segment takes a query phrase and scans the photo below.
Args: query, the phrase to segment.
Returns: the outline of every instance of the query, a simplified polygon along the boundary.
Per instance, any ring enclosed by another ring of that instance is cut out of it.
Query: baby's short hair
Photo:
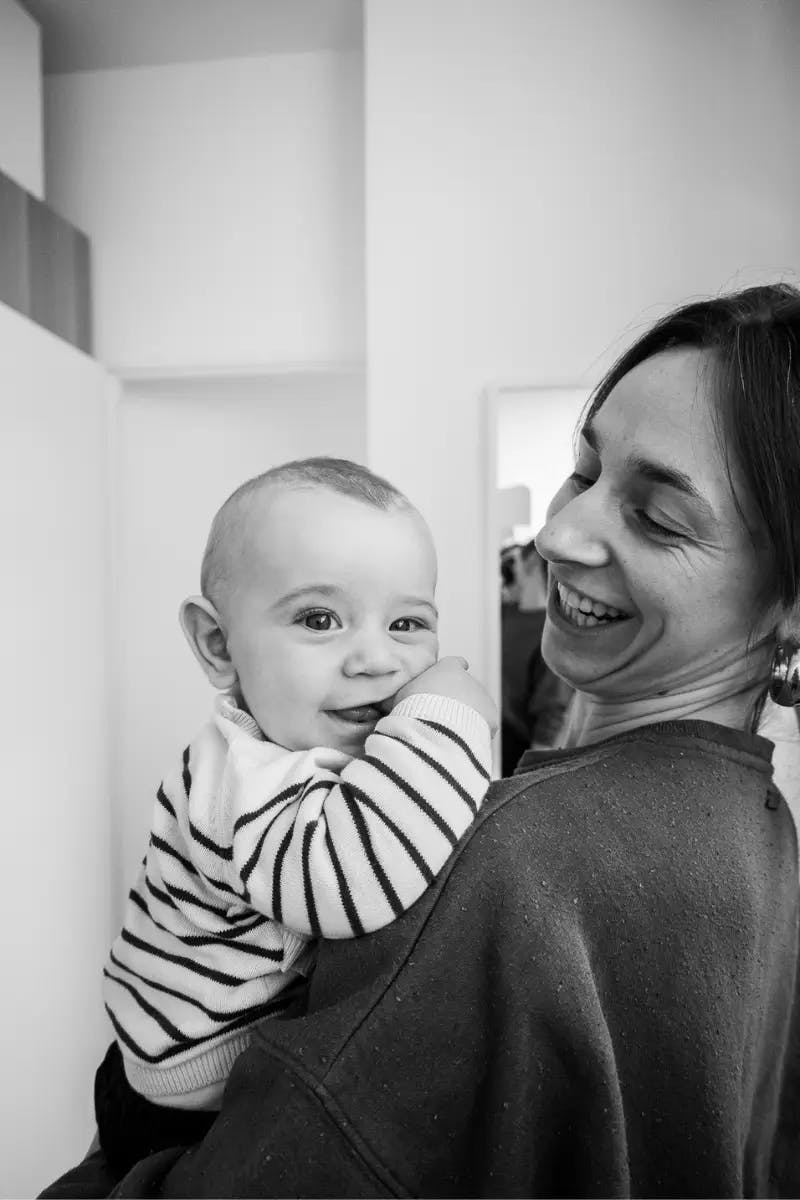
[[[346,459],[322,456],[290,461],[271,468],[237,487],[225,501],[213,519],[201,566],[201,591],[204,598],[217,605],[221,588],[228,581],[228,564],[225,559],[224,548],[241,517],[243,505],[252,497],[269,487],[321,487],[349,496],[375,507],[386,510],[394,507],[413,508],[406,496],[389,482],[362,465]]]

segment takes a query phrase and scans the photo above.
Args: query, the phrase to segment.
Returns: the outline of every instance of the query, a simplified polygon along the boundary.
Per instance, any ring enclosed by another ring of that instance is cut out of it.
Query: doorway
[[[488,681],[501,707],[501,730],[495,764],[497,774],[508,768],[510,738],[519,746],[526,736],[516,717],[510,725],[511,710],[520,708],[526,679],[532,688],[543,688],[544,703],[558,705],[560,693],[552,687],[543,664],[527,659],[537,651],[543,618],[527,615],[544,604],[539,562],[531,541],[544,523],[549,502],[573,468],[574,434],[590,393],[588,388],[519,383],[493,387],[485,393],[487,510],[487,544]],[[506,725],[506,754],[503,750],[502,725]],[[520,601],[527,614],[518,613]],[[516,643],[510,650],[509,639],[513,637]],[[517,734],[509,732],[516,724]]]

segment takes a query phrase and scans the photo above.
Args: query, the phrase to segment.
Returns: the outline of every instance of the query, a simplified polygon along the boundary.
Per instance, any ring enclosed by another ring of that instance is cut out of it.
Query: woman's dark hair
[[[618,359],[591,396],[582,424],[596,413],[618,382],[634,367],[658,353],[672,348],[691,347],[709,351],[713,361],[717,430],[730,477],[730,462],[736,461],[763,525],[772,568],[765,578],[762,595],[765,611],[776,599],[787,608],[796,602],[800,593],[800,291],[785,282],[755,287],[679,307],[660,320]]]

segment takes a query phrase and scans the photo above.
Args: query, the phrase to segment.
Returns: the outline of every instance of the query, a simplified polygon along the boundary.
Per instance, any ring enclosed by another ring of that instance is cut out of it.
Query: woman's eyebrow
[[[691,498],[702,512],[710,519],[716,521],[716,515],[710,503],[697,488],[689,475],[676,468],[650,460],[640,455],[632,455],[625,460],[628,469],[651,482],[672,487]],[[599,455],[602,445],[602,440],[594,427],[587,423],[581,431],[581,435],[593,451]]]
[[[650,482],[667,485],[689,496],[702,511],[711,519],[716,519],[713,509],[708,501],[697,488],[689,476],[678,469],[654,462],[638,455],[627,458],[627,465],[631,470]]]

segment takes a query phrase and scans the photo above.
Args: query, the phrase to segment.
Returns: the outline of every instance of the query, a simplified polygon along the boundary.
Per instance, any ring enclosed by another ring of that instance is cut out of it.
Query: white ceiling
[[[305,51],[360,48],[363,35],[363,0],[20,0],[42,27],[44,73],[48,74]]]

